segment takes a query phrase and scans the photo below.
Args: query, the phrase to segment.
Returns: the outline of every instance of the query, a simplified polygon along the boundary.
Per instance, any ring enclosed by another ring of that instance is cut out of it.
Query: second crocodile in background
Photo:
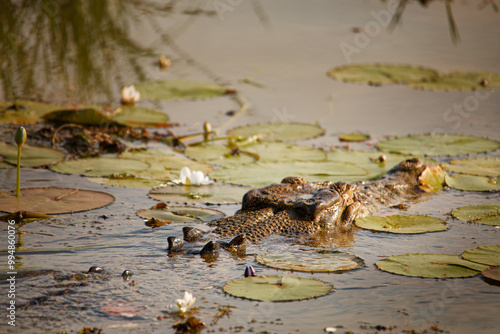
[[[261,188],[252,190],[245,194],[242,201],[242,207],[235,215],[207,223],[216,229],[211,231],[223,237],[228,237],[245,234],[248,241],[257,242],[271,234],[288,236],[292,235],[313,234],[321,230],[326,230],[332,232],[344,233],[351,230],[355,219],[374,211],[383,206],[400,204],[420,195],[424,192],[419,188],[420,184],[419,178],[429,166],[418,159],[414,158],[400,163],[378,180],[370,181],[360,181],[351,183],[339,182],[310,182],[300,177],[288,177],[282,180],[280,184],[274,184]]]

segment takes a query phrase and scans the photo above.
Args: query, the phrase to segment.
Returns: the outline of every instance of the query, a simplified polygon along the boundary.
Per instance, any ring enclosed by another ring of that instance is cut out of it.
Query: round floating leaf
[[[481,274],[482,276],[496,281],[500,282],[500,266],[498,266],[482,271]]]
[[[232,136],[251,137],[258,136],[261,140],[280,141],[300,140],[314,138],[323,135],[325,131],[317,125],[302,123],[280,123],[253,124],[234,128],[227,131],[228,135]]]
[[[53,171],[65,174],[82,174],[86,176],[96,176],[94,177],[108,176],[114,174],[132,174],[144,170],[149,167],[149,164],[138,160],[115,158],[101,158],[88,158],[64,161],[50,167]]]
[[[445,224],[445,221],[440,219],[427,216],[415,215],[401,216],[403,215],[392,215],[394,216],[382,217],[373,216],[356,218],[355,222],[356,226],[366,229],[391,233],[412,234],[440,231],[446,230],[449,226]]]
[[[458,255],[444,254],[424,254],[419,253],[413,254],[395,255],[375,263],[379,269],[396,274],[410,276],[437,278],[468,277],[477,275],[481,271],[487,269],[487,266],[462,259]]]
[[[21,189],[21,196],[19,199],[13,194],[5,192],[0,192],[0,211],[10,212],[25,211],[29,211],[47,214],[55,214],[84,211],[99,208],[110,204],[116,199],[111,195],[103,192],[88,190],[84,190],[68,188],[47,187],[45,188],[31,188]]]
[[[160,201],[174,203],[197,204],[225,204],[240,203],[244,194],[250,190],[250,188],[233,185],[223,184],[217,184],[198,186],[170,185],[154,188],[149,192],[149,196],[153,199]]]
[[[130,188],[149,188],[161,185],[166,182],[164,180],[156,179],[147,179],[141,178],[131,174],[122,174],[120,175],[112,175],[108,177],[89,177],[88,179],[89,181],[104,185],[111,186]]]
[[[370,139],[370,136],[365,134],[355,133],[347,133],[349,134],[344,134],[339,136],[339,140],[341,141],[354,142],[362,142],[367,140]]]
[[[307,252],[299,253],[276,255],[256,255],[256,261],[266,266],[278,269],[316,273],[319,272],[327,272],[344,271],[356,269],[364,265],[364,261],[356,256],[350,254],[338,252],[329,253]]]
[[[462,207],[452,210],[452,214],[455,218],[460,219],[466,221],[479,223],[483,224],[494,225],[500,225],[500,203],[496,203],[494,204],[474,205],[470,206],[466,206]]]
[[[59,110],[53,111],[44,115],[43,118],[45,121],[57,123],[70,123],[84,125],[99,126],[109,124],[114,122],[103,113],[93,108],[86,108],[84,109],[77,109]]]
[[[66,155],[62,152],[54,149],[30,146],[26,144],[22,145],[21,166],[26,167],[35,167],[49,165],[57,163],[63,160]],[[0,142],[0,157],[4,158],[4,162],[14,165],[18,164],[17,163],[17,145],[8,144],[6,143]]]
[[[35,123],[42,121],[41,116],[53,110],[56,110],[62,108],[62,106],[31,101],[23,100],[18,100],[14,102],[0,102],[0,123],[27,124]]]
[[[410,154],[431,156],[448,155],[459,155],[486,152],[495,150],[500,148],[500,143],[492,140],[471,136],[455,134],[431,134],[421,135],[410,135],[406,137],[399,137],[380,142],[376,146],[383,151]]]
[[[467,260],[483,264],[490,266],[500,266],[500,243],[499,245],[485,246],[480,246],[476,248],[464,251],[462,257]]]
[[[214,144],[193,146],[186,149],[185,154],[190,158],[212,164],[226,167],[252,163],[258,159],[261,162],[277,162],[300,161],[322,161],[326,160],[326,152],[311,147],[279,142],[268,142],[258,144],[250,145],[243,147],[237,152],[233,152],[225,146]]]
[[[278,183],[284,178],[290,176],[299,176],[304,177],[310,181],[328,180],[332,181],[347,180],[347,176],[357,178],[366,176],[369,173],[363,168],[348,164],[332,162],[289,162],[285,163],[256,163],[244,165],[234,168],[223,168],[215,170],[208,175],[219,181],[252,186],[262,186],[274,183]]]
[[[140,217],[148,219],[154,218],[162,221],[175,222],[189,222],[210,221],[222,218],[224,215],[221,211],[205,208],[196,207],[178,206],[173,206],[169,207],[160,208],[154,207],[150,209],[137,211],[137,213]]]
[[[500,175],[500,158],[475,158],[473,159],[453,160],[448,164],[444,164],[446,170],[459,173],[472,175],[483,176],[496,176]]]
[[[413,82],[430,81],[438,77],[438,73],[433,69],[415,66],[403,65],[381,64],[358,64],[356,65],[348,65],[335,68],[329,71],[328,75],[334,79],[346,82],[365,83],[372,85],[403,83],[407,84]]]
[[[139,306],[123,300],[117,300],[109,303],[105,305],[101,306],[101,311],[103,311],[110,314],[117,315],[125,317],[133,317],[138,315],[142,312],[146,310],[146,306]]]
[[[170,125],[168,122],[169,118],[166,114],[159,111],[142,107],[129,105],[125,105],[120,107],[120,112],[112,116],[112,120],[120,124],[131,127],[164,127]]]
[[[142,98],[146,99],[157,100],[194,99],[200,99],[217,97],[228,93],[227,89],[218,85],[207,83],[194,82],[176,81],[157,81],[155,82],[146,82],[135,84],[136,90],[140,92]]]
[[[249,277],[231,281],[224,285],[223,290],[227,293],[233,296],[254,300],[265,301],[288,301],[308,299],[328,294],[333,290],[333,286],[320,280],[296,277],[284,276],[269,276],[261,277]]]
[[[486,177],[458,174],[453,175],[445,175],[445,182],[449,187],[461,190],[470,191],[500,191],[500,184],[495,177],[490,178]]]
[[[434,80],[429,81],[411,82],[407,83],[412,87],[418,89],[438,91],[466,91],[482,89],[489,89],[497,87],[500,87],[500,76],[496,74],[485,72],[473,73],[453,72],[440,75],[439,77]]]
[[[363,177],[358,178],[357,180],[375,179],[387,173],[388,171],[401,162],[410,158],[412,156],[390,153],[385,153],[377,151],[360,151],[354,150],[350,151],[344,150],[336,150],[329,152],[327,152],[328,160],[329,161],[351,164],[364,169],[368,171],[368,174]]]

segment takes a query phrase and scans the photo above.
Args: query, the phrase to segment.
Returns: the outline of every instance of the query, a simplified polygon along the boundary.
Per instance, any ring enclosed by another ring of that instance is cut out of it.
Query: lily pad
[[[136,90],[140,92],[142,98],[153,100],[166,100],[189,99],[198,99],[211,98],[227,94],[229,90],[216,84],[198,82],[176,81],[157,81],[155,82],[145,82],[134,84]]]
[[[103,113],[93,108],[85,108],[83,109],[75,109],[59,110],[53,111],[44,115],[43,118],[46,121],[60,124],[63,123],[71,123],[83,125],[97,126],[106,125],[113,123],[111,119]]]
[[[341,141],[354,142],[363,142],[371,138],[370,137],[370,136],[365,134],[355,133],[347,133],[349,134],[344,134],[339,136],[339,140]]]
[[[232,204],[241,203],[244,194],[252,189],[245,187],[218,183],[209,185],[199,186],[171,185],[164,186],[153,188],[149,193],[149,197],[159,201],[172,203],[199,204]]]
[[[89,181],[104,185],[128,188],[151,188],[165,183],[165,180],[157,179],[150,179],[138,177],[132,174],[120,174],[118,175],[111,175],[107,177],[89,177],[88,179]]]
[[[304,252],[300,253],[275,255],[256,255],[256,261],[263,265],[277,269],[316,273],[319,272],[329,272],[344,271],[356,269],[364,265],[364,261],[360,258],[350,254],[339,252],[328,253],[310,252]]]
[[[473,73],[475,72],[453,72],[440,75],[439,77],[434,80],[429,81],[411,82],[407,83],[412,87],[418,89],[438,91],[468,91],[488,88],[490,89],[500,87],[500,76],[496,74],[485,72]]]
[[[319,280],[306,278],[286,276],[262,276],[258,277],[248,277],[231,281],[224,285],[223,290],[227,293],[233,296],[254,300],[265,301],[288,301],[308,299],[328,294],[333,290],[333,286],[325,282]]]
[[[348,65],[334,68],[328,72],[328,75],[334,79],[346,82],[365,83],[372,85],[378,85],[417,82],[430,81],[438,77],[438,73],[433,69],[416,66],[384,64],[356,64],[354,65]]]
[[[395,255],[375,263],[379,269],[396,274],[410,276],[438,278],[471,277],[488,268],[487,266],[462,259],[458,255],[444,254],[425,254],[418,253],[414,254]]]
[[[182,206],[172,206],[170,207],[166,207],[160,208],[154,207],[150,209],[137,211],[137,213],[140,217],[148,219],[153,218],[163,221],[174,222],[199,222],[210,221],[222,218],[225,215],[220,211],[206,208]]]
[[[474,222],[482,224],[495,225],[500,225],[500,203],[496,203],[494,204],[474,205],[461,207],[456,209],[452,210],[452,214],[455,218],[470,222]]]
[[[149,167],[149,164],[138,160],[115,158],[105,158],[101,157],[99,158],[87,158],[64,161],[50,167],[50,169],[56,172],[66,174],[82,174],[86,176],[91,176],[98,177],[107,176],[115,174],[120,174],[133,173],[145,170]]]
[[[224,145],[212,144],[192,146],[186,149],[185,154],[189,157],[195,160],[226,167],[234,166],[251,163],[256,161],[265,162],[313,161],[322,161],[326,160],[326,152],[311,147],[279,142],[266,142],[264,143],[256,144],[245,146],[240,149],[233,151]]]
[[[448,164],[444,164],[446,170],[458,173],[465,174],[481,176],[496,176],[500,175],[500,158],[475,158],[473,159],[453,160]]]
[[[255,136],[262,140],[271,141],[291,141],[308,139],[317,137],[323,135],[325,131],[320,126],[303,123],[297,123],[275,122],[277,123],[253,124],[234,128],[227,131],[228,135],[232,136],[251,137]]]
[[[493,177],[491,178],[487,177],[467,175],[461,174],[456,174],[452,175],[446,175],[445,179],[446,183],[449,187],[461,190],[468,191],[500,191],[500,184],[497,179]]]
[[[464,251],[461,257],[467,260],[479,263],[490,266],[500,266],[500,244],[496,245],[488,246],[480,246],[476,248]]]
[[[487,278],[493,280],[500,282],[500,266],[498,266],[482,271],[481,274],[482,276]]]
[[[18,198],[13,194],[6,192],[0,192],[0,211],[10,212],[25,211],[30,211],[45,214],[55,214],[84,211],[95,209],[111,204],[116,199],[111,195],[103,192],[88,190],[84,190],[68,188],[49,187],[43,188],[31,188],[21,189],[21,197]]]
[[[427,216],[417,215],[410,215],[406,216],[400,215],[392,215],[394,216],[382,217],[374,216],[357,218],[355,221],[356,226],[374,231],[405,234],[412,234],[441,231],[446,230],[449,226],[445,224],[444,220]]]
[[[341,150],[334,150],[327,153],[328,161],[351,164],[364,169],[368,172],[365,176],[361,177],[355,180],[364,180],[375,179],[387,173],[388,171],[401,162],[410,158],[411,156],[393,153],[387,153],[376,151]]]
[[[165,113],[155,110],[137,106],[128,105],[124,105],[119,107],[120,111],[112,116],[112,120],[120,124],[131,127],[166,127],[171,125],[168,123],[169,117]]]
[[[221,168],[209,173],[209,176],[219,181],[252,186],[262,186],[274,183],[278,183],[284,178],[290,176],[299,176],[307,178],[310,181],[338,181],[342,180],[347,181],[347,177],[358,178],[368,175],[367,171],[360,167],[344,163],[330,162],[287,162],[285,163],[256,163],[243,165],[236,168]]]
[[[54,164],[60,162],[65,158],[65,154],[62,152],[54,149],[30,146],[26,144],[22,145],[21,166],[26,167],[36,167]],[[3,161],[12,165],[17,165],[17,145],[8,144],[6,143],[0,142],[0,157],[3,157]]]
[[[431,156],[452,155],[461,155],[493,151],[500,148],[500,143],[489,139],[457,134],[436,134],[435,133],[420,135],[411,135],[404,137],[397,137],[383,141],[377,144],[378,148],[383,151],[407,154]]]
[[[14,102],[0,102],[0,123],[23,124],[29,124],[36,123],[42,121],[42,116],[48,112],[62,108],[61,106],[57,105],[31,101],[27,100],[18,100]]]

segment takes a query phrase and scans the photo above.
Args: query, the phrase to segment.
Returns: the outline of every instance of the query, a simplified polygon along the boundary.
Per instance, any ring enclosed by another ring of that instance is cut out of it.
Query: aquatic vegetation
[[[230,295],[247,299],[263,301],[289,301],[313,298],[325,295],[333,291],[334,287],[329,283],[315,279],[287,276],[251,276],[239,279],[228,282],[224,285],[223,290]]]
[[[98,158],[87,158],[64,161],[51,166],[50,169],[53,171],[64,174],[81,174],[86,176],[101,177],[105,176],[106,177],[114,174],[133,173],[142,171],[148,168],[150,165],[143,161],[131,159],[109,158],[100,157]]]
[[[405,84],[416,89],[421,89],[437,91],[459,91],[485,89],[490,89],[500,87],[500,75],[488,72],[468,73],[456,72],[440,74],[434,69],[417,66],[390,64],[355,64],[336,67],[329,71],[327,75],[336,80],[340,80],[345,82],[360,83],[365,83],[373,86],[377,86],[389,84]]]
[[[230,129],[226,132],[230,136],[235,136],[249,138],[255,138],[259,140],[272,141],[292,141],[308,139],[318,137],[324,134],[325,130],[318,125],[314,125],[305,123],[281,122],[273,122],[275,123],[251,124]]]
[[[462,254],[462,257],[467,260],[483,264],[490,266],[500,266],[500,244],[498,245],[484,246],[480,246],[476,248],[464,251]]]
[[[17,145],[18,150],[17,151],[17,164],[16,185],[16,197],[20,198],[20,183],[21,177],[20,173],[21,165],[21,152],[22,146],[25,142],[27,138],[27,134],[25,129],[23,128],[25,127],[19,127],[16,132],[15,135],[15,141]]]
[[[131,86],[126,86],[122,88],[121,93],[121,100],[122,104],[128,105],[132,105],[136,103],[140,100],[141,94],[136,90],[134,85],[129,85]]]
[[[184,81],[157,81],[153,82],[144,82],[136,83],[135,87],[141,95],[143,99],[154,100],[174,100],[185,99],[189,100],[198,99],[212,98],[232,93],[232,90],[230,90],[221,86],[209,83]]]
[[[42,188],[31,188],[21,189],[21,195],[20,199],[8,192],[0,192],[0,211],[11,212],[24,211],[28,211],[46,214],[55,214],[84,211],[100,208],[110,204],[115,200],[114,196],[103,192],[98,191],[68,188],[48,187]]]
[[[357,218],[355,221],[356,226],[374,231],[392,233],[411,234],[433,232],[446,230],[449,226],[445,224],[444,220],[428,216],[416,215],[410,215],[406,216],[400,215],[394,215],[385,217],[373,216]]]
[[[206,204],[230,204],[241,203],[243,195],[252,188],[237,185],[214,183],[209,185],[196,186],[176,185],[171,185],[167,184],[158,186],[151,189],[148,195],[153,199],[164,202],[195,205]]]
[[[405,154],[431,156],[448,156],[487,152],[496,150],[500,148],[500,142],[484,138],[459,134],[431,133],[430,134],[410,135],[403,137],[396,137],[379,142],[376,146],[381,150],[387,152],[395,152]]]
[[[457,174],[449,175],[447,174],[445,178],[446,185],[453,188],[466,191],[500,191],[500,184],[497,177],[489,177],[477,176],[462,174]]]
[[[181,185],[194,186],[209,185],[213,183],[211,179],[201,171],[192,171],[186,166],[181,169],[180,178],[172,181],[173,183]]]
[[[453,160],[448,163],[444,164],[445,169],[449,171],[459,173],[480,176],[485,176],[492,177],[500,175],[500,158],[487,158],[477,157],[479,158],[469,159]]]
[[[470,222],[473,222],[481,224],[494,225],[500,225],[500,203],[492,203],[494,204],[474,205],[466,206],[455,209],[451,212],[452,216],[458,219]]]
[[[282,254],[258,255],[255,258],[258,263],[277,269],[314,273],[323,272],[339,272],[351,270],[359,268],[364,265],[364,261],[360,258],[353,255],[336,251],[332,251],[322,250],[322,251]]]
[[[340,141],[353,142],[363,142],[369,139],[370,139],[370,135],[358,133],[349,133],[345,134],[339,135],[339,139]]]
[[[54,110],[58,110],[64,107],[59,105],[25,100],[17,100],[13,101],[0,102],[0,123],[23,124],[33,124],[42,121],[42,116]]]
[[[176,304],[174,305],[169,305],[169,311],[174,313],[176,312],[180,313],[184,313],[187,312],[190,307],[195,303],[196,299],[197,298],[187,291],[185,291],[182,299],[176,299]]]
[[[62,152],[54,149],[31,146],[27,144],[24,144],[21,160],[21,167],[36,167],[50,165],[57,163],[63,160],[66,155]],[[17,164],[17,154],[18,148],[14,145],[0,142],[0,157],[3,157],[3,161],[9,165],[0,166],[0,168],[8,168]]]
[[[164,221],[173,222],[198,222],[209,221],[222,218],[225,215],[220,211],[212,209],[199,207],[157,205],[149,209],[137,211],[137,215],[143,218],[149,219],[153,218]]]

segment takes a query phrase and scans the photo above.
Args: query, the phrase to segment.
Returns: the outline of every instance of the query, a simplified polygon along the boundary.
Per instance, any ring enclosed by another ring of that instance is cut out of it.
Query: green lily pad
[[[353,65],[348,65],[334,68],[328,72],[328,75],[334,79],[346,82],[365,83],[372,85],[377,85],[403,83],[430,81],[438,77],[438,73],[433,69],[415,66],[403,65],[381,64],[357,64]]]
[[[243,147],[236,152],[232,152],[230,149],[223,145],[214,144],[200,145],[188,147],[185,152],[188,157],[196,160],[212,164],[226,167],[235,166],[243,164],[254,163],[257,159],[261,162],[278,162],[301,161],[322,161],[326,160],[326,153],[321,150],[306,146],[301,146],[287,143],[277,142],[267,142],[258,144],[248,145]]]
[[[26,144],[22,145],[21,157],[21,166],[26,167],[36,167],[54,164],[62,161],[65,157],[64,153],[55,149],[38,147],[30,146]],[[12,165],[17,165],[17,145],[0,142],[0,157],[3,157],[3,161]]]
[[[339,150],[334,150],[327,153],[327,161],[351,164],[364,169],[368,172],[365,176],[350,181],[375,179],[385,174],[396,165],[403,161],[411,158],[411,156],[393,153],[385,153],[377,151]],[[428,159],[423,159],[423,160],[433,162]]]
[[[303,123],[283,123],[275,122],[277,123],[253,124],[234,128],[227,131],[228,135],[232,136],[251,137],[255,136],[262,140],[271,141],[291,141],[308,139],[317,137],[323,135],[325,131],[320,126]]]
[[[474,205],[461,207],[456,209],[452,210],[452,214],[455,218],[470,222],[474,222],[482,224],[495,225],[500,225],[500,203],[496,203],[494,204]]]
[[[286,276],[268,276],[264,277],[248,277],[231,281],[224,285],[223,290],[227,293],[233,296],[254,300],[265,301],[288,301],[308,299],[325,295],[333,291],[333,286],[325,282],[319,280],[306,278]]]
[[[232,204],[241,203],[244,194],[250,190],[250,188],[233,185],[223,184],[213,184],[209,185],[198,186],[170,185],[153,188],[149,193],[149,197],[156,200],[164,202],[186,204]]]
[[[467,260],[479,263],[490,266],[500,266],[500,244],[496,245],[488,246],[480,246],[476,248],[464,251],[461,257]]]
[[[356,226],[374,231],[405,234],[412,234],[441,231],[446,230],[449,226],[445,224],[444,220],[427,216],[417,215],[410,215],[406,216],[400,215],[392,215],[394,216],[383,217],[373,216],[356,218],[355,222]]]
[[[482,271],[481,274],[482,276],[487,278],[493,280],[500,282],[500,266],[498,266]]]
[[[224,217],[224,214],[220,211],[206,208],[182,206],[172,206],[170,207],[166,207],[160,208],[154,207],[150,209],[137,211],[137,213],[140,217],[148,219],[154,218],[162,221],[175,222],[199,222],[210,221]]]
[[[103,113],[93,108],[86,108],[82,109],[73,109],[59,110],[53,111],[44,115],[43,118],[45,121],[50,122],[61,124],[62,123],[71,123],[83,125],[97,126],[106,125],[113,123],[111,119]]]
[[[37,102],[25,100],[18,100],[14,102],[0,102],[0,123],[25,124],[29,124],[36,123],[42,121],[42,116],[50,111],[55,110],[62,108],[61,106],[57,105]]]
[[[461,155],[493,151],[500,148],[500,143],[489,139],[457,134],[431,134],[421,135],[411,135],[404,137],[397,137],[383,141],[377,144],[378,148],[383,151],[407,154],[431,156],[450,155]]]
[[[438,278],[471,277],[488,268],[487,266],[462,259],[458,255],[444,254],[427,254],[418,253],[414,254],[395,255],[375,263],[379,269],[396,274],[410,276]]]
[[[138,177],[133,174],[116,174],[105,177],[89,177],[88,180],[102,185],[121,187],[128,188],[150,188],[164,184],[166,180],[158,179],[150,179]]]
[[[479,176],[466,175],[462,174],[455,174],[453,175],[446,175],[445,179],[446,183],[449,187],[461,190],[470,191],[500,191],[500,184],[496,178],[491,178]]]
[[[165,113],[155,110],[137,106],[129,105],[119,106],[120,111],[112,116],[112,120],[120,124],[131,127],[163,127],[170,126],[169,122],[169,117]]]
[[[453,72],[440,75],[439,77],[434,80],[429,81],[411,82],[407,83],[412,87],[418,89],[438,91],[468,91],[480,89],[490,89],[500,87],[500,76],[496,74],[485,72],[474,73],[472,72]],[[481,84],[486,80],[487,84],[485,85]]]
[[[500,175],[500,158],[475,158],[473,159],[453,160],[448,164],[444,165],[447,170],[458,173],[465,174],[481,176],[496,176]]]
[[[227,94],[228,90],[225,88],[218,85],[208,83],[180,81],[157,81],[155,82],[145,82],[134,84],[136,90],[140,92],[142,98],[153,100],[166,100],[189,99],[198,99],[211,98]]]
[[[331,162],[288,162],[284,163],[258,163],[248,164],[232,168],[221,168],[209,173],[210,177],[219,181],[252,186],[262,186],[274,183],[278,183],[284,178],[290,176],[299,176],[307,178],[310,181],[338,181],[342,180],[347,181],[349,177],[356,178],[365,177],[369,173],[364,169],[357,166],[343,163]]]
[[[0,211],[10,212],[25,211],[30,211],[45,214],[56,214],[85,211],[103,207],[112,203],[116,199],[111,195],[103,192],[68,188],[48,187],[43,188],[31,188],[21,189],[21,197],[17,198],[14,193],[0,192]]]
[[[304,252],[300,253],[275,255],[256,255],[256,261],[263,265],[277,269],[316,273],[319,272],[329,272],[344,271],[356,269],[364,265],[364,261],[360,258],[350,254],[339,252],[328,253],[310,252]]]
[[[139,160],[115,158],[106,158],[101,157],[97,158],[91,158],[79,159],[64,161],[50,167],[50,169],[56,172],[64,174],[82,174],[86,176],[101,177],[116,174],[123,174],[139,172],[144,170],[149,167],[149,164]]]
[[[363,134],[357,133],[347,133],[349,134],[344,134],[339,136],[339,140],[341,141],[354,142],[363,142],[369,139],[370,139],[370,135]]]

